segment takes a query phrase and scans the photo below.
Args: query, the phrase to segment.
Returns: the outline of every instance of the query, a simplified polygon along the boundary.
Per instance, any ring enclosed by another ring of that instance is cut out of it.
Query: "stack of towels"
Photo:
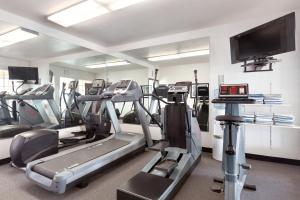
[[[291,125],[294,123],[295,117],[292,115],[288,115],[276,114],[272,115],[264,114],[245,114],[241,116],[243,116],[246,123],[250,123],[267,124],[285,125]]]
[[[282,96],[281,94],[251,94],[250,93],[249,98],[254,99],[255,99],[257,104],[281,104],[283,103]]]
[[[254,99],[255,99],[257,104],[263,104],[264,102],[264,95],[262,94],[251,94],[250,93],[249,98]]]
[[[278,125],[289,125],[294,124],[295,118],[293,115],[279,115],[275,114],[274,117],[274,123]]]
[[[269,95],[264,95],[264,103],[267,104],[282,104],[283,102],[281,94],[271,94]]]

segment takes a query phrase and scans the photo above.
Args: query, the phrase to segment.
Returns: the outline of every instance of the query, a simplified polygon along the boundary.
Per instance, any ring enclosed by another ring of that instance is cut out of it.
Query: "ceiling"
[[[11,22],[9,23],[0,22],[0,34],[17,27],[10,24],[15,24],[36,31],[40,33],[40,37],[6,47],[0,49],[0,56],[5,56],[30,59],[28,60],[53,58],[60,57],[59,61],[48,59],[57,65],[72,67],[94,72],[96,70],[83,68],[82,66],[107,61],[105,62],[124,60],[128,60],[132,65],[121,66],[123,69],[137,66],[148,67],[163,66],[173,64],[175,61],[166,61],[151,63],[144,58],[148,57],[204,49],[209,46],[208,38],[203,38],[187,41],[184,38],[179,42],[168,44],[167,40],[160,43],[164,45],[155,46],[151,42],[154,38],[163,37],[167,38],[173,34],[182,33],[214,26],[222,24],[231,23],[253,18],[259,18],[268,15],[267,9],[273,12],[283,12],[293,10],[300,8],[300,0],[294,0],[272,0],[225,0],[227,1],[213,0],[146,0],[138,4],[103,15],[86,21],[67,28],[62,27],[47,20],[47,16],[83,0],[42,0],[44,1],[30,0],[23,1],[17,0],[0,0],[0,20]],[[63,55],[78,54],[76,53],[91,51],[99,53],[99,56],[75,57],[62,59]],[[176,62],[205,62],[209,60],[208,56],[201,56],[201,57],[176,60]],[[143,44],[137,50],[134,44]]]
[[[1,56],[14,58],[34,60],[35,59],[44,59],[64,55],[72,53],[76,53],[88,50],[87,49],[55,38],[47,36],[43,34],[39,34],[39,37],[13,44],[12,45],[0,48],[0,54]],[[15,29],[19,26],[12,25],[2,21],[0,21],[0,34],[3,34]]]
[[[206,38],[201,38],[190,40],[173,43],[155,46],[154,46],[126,51],[126,54],[134,56],[143,58],[159,56],[166,55],[174,54],[183,52],[187,52],[200,50],[209,49],[209,38],[205,37]]]
[[[182,52],[187,52],[201,50],[205,49],[209,49],[209,38],[199,38],[196,39],[179,42],[174,43],[155,46],[128,51],[124,52],[128,55],[142,59],[146,59],[147,57],[151,57],[165,55],[174,54]],[[69,67],[93,72],[97,72],[104,69],[90,69],[83,67],[87,65],[99,64],[107,62],[115,62],[123,60],[109,55],[99,55],[97,56],[93,56],[84,58],[76,59],[71,59],[58,62],[50,63],[57,66],[62,66]],[[152,62],[157,66],[167,66],[177,64],[175,65],[183,64],[205,62],[209,62],[209,56],[207,55],[205,56],[199,56],[195,57],[172,60],[161,61],[157,62]],[[120,69],[133,69],[141,66],[134,64],[128,65],[111,67],[111,69],[119,70]]]
[[[33,0],[26,0],[26,3],[20,3],[20,0],[0,0],[0,8],[43,24],[81,37],[86,38],[93,42],[107,46],[112,46],[156,37],[198,29],[231,22],[260,16],[266,14],[266,8],[274,12],[294,9],[300,7],[300,0],[276,0],[276,4],[273,0],[226,0],[226,1],[214,0],[146,0],[138,4],[100,16],[67,28],[62,27],[47,20],[47,16],[83,0],[45,0],[41,1]],[[255,10],[256,16],[252,15]]]
[[[125,65],[121,66],[117,66],[106,68],[97,68],[93,69],[89,68],[85,68],[84,66],[76,65],[71,64],[67,62],[53,62],[55,63],[51,63],[50,66],[62,67],[64,68],[66,67],[89,72],[94,73],[101,73],[106,71],[107,70],[111,70],[115,71],[120,70],[125,70],[140,69],[141,67],[141,66],[134,64]],[[75,62],[77,62],[76,60]]]

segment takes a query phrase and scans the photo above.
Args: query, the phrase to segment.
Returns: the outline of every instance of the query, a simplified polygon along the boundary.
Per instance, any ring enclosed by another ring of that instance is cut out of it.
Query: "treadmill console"
[[[69,89],[72,90],[76,90],[76,89],[78,85],[78,81],[70,81],[69,85],[68,86]]]
[[[189,91],[188,86],[178,86],[174,85],[176,86],[171,86],[168,91],[169,95],[171,93],[179,93],[181,94],[190,92]]]
[[[114,90],[114,93],[117,94],[123,94],[127,92],[128,91],[131,84],[132,80],[122,80],[118,82]]]
[[[5,96],[6,95],[6,91],[1,91],[0,93],[0,97]]]
[[[152,92],[156,95],[163,98],[167,98],[169,89],[171,89],[166,85],[160,85],[154,89],[156,90]]]
[[[186,100],[187,96],[188,92],[189,94],[189,89],[192,84],[191,82],[178,82],[173,86],[171,86],[168,92],[168,98],[167,98],[169,102],[175,102],[179,103],[180,102],[184,102]]]
[[[209,95],[209,84],[207,83],[199,83],[198,86],[198,97],[208,97]]]
[[[94,79],[92,83],[92,88],[103,88],[105,85],[105,81],[102,79]]]
[[[34,95],[36,96],[45,95],[48,91],[51,86],[51,84],[46,84],[44,85],[39,87],[23,95]]]
[[[221,84],[219,90],[219,98],[248,98],[249,94],[248,84]]]

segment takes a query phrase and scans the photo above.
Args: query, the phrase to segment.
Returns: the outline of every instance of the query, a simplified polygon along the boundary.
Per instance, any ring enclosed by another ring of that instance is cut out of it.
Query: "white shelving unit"
[[[290,124],[285,125],[277,124],[273,122],[274,123],[261,123],[257,122],[253,123],[245,123],[246,127],[247,125],[252,126],[265,126],[269,127],[269,131],[270,137],[269,146],[271,150],[272,148],[272,133],[273,128],[282,128],[295,129],[299,129],[300,131],[300,126],[296,125],[288,125]],[[269,111],[270,115],[275,115],[275,112],[273,112],[273,108],[283,107],[288,107],[291,105],[287,104],[243,104],[243,109],[245,114],[249,114],[246,110],[247,107],[256,107],[260,108],[261,107],[265,107],[269,108]],[[254,116],[256,113],[257,112],[254,112]]]

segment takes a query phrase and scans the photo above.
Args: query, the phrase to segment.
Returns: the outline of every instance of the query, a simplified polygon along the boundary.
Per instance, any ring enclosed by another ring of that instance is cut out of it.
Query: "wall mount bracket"
[[[240,66],[244,68],[244,70],[245,73],[254,72],[260,72],[273,71],[273,63],[279,62],[282,61],[273,57],[266,57],[264,58],[254,59],[252,62],[248,63],[247,64],[247,60],[245,60],[243,65]]]

